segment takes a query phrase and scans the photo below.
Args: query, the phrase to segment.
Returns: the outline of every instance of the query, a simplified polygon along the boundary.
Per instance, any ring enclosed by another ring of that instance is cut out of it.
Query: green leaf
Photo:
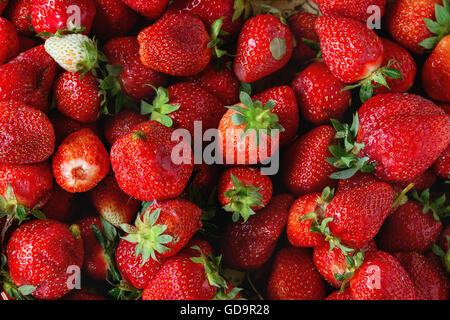
[[[439,41],[439,37],[435,36],[431,37],[430,37],[420,42],[419,45],[423,47],[425,49],[429,50],[433,49],[437,45]]]
[[[22,295],[27,296],[33,293],[36,289],[36,287],[31,285],[24,285],[20,287],[18,287],[18,290]]]
[[[346,179],[350,178],[356,174],[359,170],[359,168],[350,168],[345,170],[336,172],[329,175],[330,178],[335,179]]]
[[[402,73],[398,70],[394,68],[388,68],[383,71],[383,75],[391,79],[403,79],[403,77]]]
[[[363,103],[370,99],[373,95],[373,87],[371,83],[367,82],[362,84],[360,90],[359,96],[360,95],[361,102],[363,102]]]

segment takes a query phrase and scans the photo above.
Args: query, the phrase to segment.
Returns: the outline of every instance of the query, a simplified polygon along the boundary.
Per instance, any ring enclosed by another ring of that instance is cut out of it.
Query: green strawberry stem
[[[141,114],[146,115],[151,113],[150,119],[159,122],[167,127],[172,127],[174,121],[168,115],[178,110],[182,106],[173,104],[169,104],[169,94],[167,89],[162,87],[156,88],[152,85],[148,85],[155,89],[156,95],[151,105],[143,99],[141,102]]]
[[[263,301],[264,299],[263,297],[257,289],[252,280],[249,272],[246,272],[246,275],[247,281],[249,284],[251,288],[255,293],[257,296],[259,300]]]
[[[418,44],[427,50],[432,50],[440,41],[443,38],[450,33],[450,0],[443,0],[443,6],[438,4],[435,5],[435,13],[436,21],[429,19],[425,18],[423,19],[426,25],[430,32],[434,34],[434,36],[427,38]]]
[[[363,264],[364,260],[364,251],[358,249],[358,250],[355,251],[353,255],[346,255],[345,257],[346,269],[343,274],[341,274],[335,273],[334,275],[336,279],[337,280],[341,282],[342,282],[339,293],[342,294],[348,285],[356,270]]]
[[[404,204],[408,201],[408,199],[406,195],[414,186],[414,183],[410,183],[407,187],[404,188],[396,198],[393,203],[392,208],[395,208]]]
[[[199,252],[201,256],[192,257],[190,258],[193,262],[202,264],[204,266],[206,275],[210,285],[216,287],[220,289],[227,289],[228,287],[226,281],[221,274],[221,262],[222,256],[215,257],[211,255],[207,256],[204,253],[198,246],[192,246],[191,248]]]
[[[431,243],[431,249],[434,254],[440,258],[443,264],[446,269],[446,270],[450,275],[450,250],[449,250],[446,252],[440,247],[434,243]],[[450,244],[450,237],[448,236],[446,237],[447,243],[449,246]]]
[[[439,222],[442,218],[446,218],[450,216],[450,206],[445,205],[446,201],[446,197],[445,193],[440,196],[434,200],[431,198],[429,189],[423,190],[419,196],[417,190],[413,189],[412,194],[413,198],[421,204],[422,204],[423,208],[422,212],[425,214],[429,213],[431,211],[435,220]]]
[[[213,48],[213,54],[216,59],[219,59],[225,55],[228,55],[226,51],[222,49],[220,49],[225,43],[225,41],[219,36],[226,36],[230,34],[222,29],[224,17],[221,17],[213,22],[211,26],[210,35],[211,40],[206,47],[210,49]]]

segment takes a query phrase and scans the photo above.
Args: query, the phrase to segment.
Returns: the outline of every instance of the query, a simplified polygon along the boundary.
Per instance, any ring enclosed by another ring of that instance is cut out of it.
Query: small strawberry
[[[228,225],[221,239],[221,251],[225,262],[228,267],[239,270],[255,270],[262,266],[272,255],[275,249],[275,246],[286,224],[288,216],[288,210],[293,201],[293,197],[288,194],[281,194],[274,197],[266,207],[258,211],[256,215],[252,216],[244,223],[232,223]]]
[[[327,123],[332,118],[340,119],[351,104],[351,93],[347,90],[343,91],[345,84],[335,77],[329,70],[324,62],[315,62],[302,71],[293,81],[292,86],[298,100],[300,109],[304,118],[315,125]]]
[[[104,131],[104,135],[110,146],[112,146],[117,139],[131,132],[137,125],[147,121],[149,118],[131,109],[123,109],[117,114],[111,117],[109,117],[105,120]]]
[[[4,18],[0,17],[0,65],[2,65],[9,61],[15,57],[16,57],[19,52],[19,39],[16,31],[13,24]]]
[[[368,21],[375,12],[378,14],[380,19],[383,15],[386,7],[387,0],[321,0],[317,0],[316,3],[317,3],[321,13],[325,16],[339,16],[351,18],[356,19],[364,23]],[[379,10],[379,11],[370,10],[372,6],[376,6]]]
[[[184,140],[179,143],[171,140],[173,129],[164,126],[156,121],[150,121],[141,124],[135,127],[132,132],[120,138],[116,141],[111,149],[111,164],[115,174],[116,179],[121,189],[127,194],[143,201],[165,200],[174,198],[182,193],[193,171],[193,159],[192,151],[188,142]],[[185,159],[180,163],[174,163],[172,157],[172,151],[175,146],[181,147],[189,153],[182,152]]]
[[[49,119],[53,126],[55,134],[55,145],[59,145],[68,135],[72,133],[80,130],[83,128],[88,128],[92,130],[97,136],[101,137],[101,130],[100,126],[98,122],[84,123],[79,122],[71,118],[67,117],[63,115],[60,112],[56,111],[49,114]]]
[[[8,243],[6,252],[7,256],[9,271],[14,282],[19,287],[26,285],[34,287],[34,291],[30,294],[34,297],[40,299],[58,299],[69,293],[71,289],[68,285],[71,281],[70,277],[73,273],[70,268],[74,266],[81,268],[83,261],[84,250],[79,228],[75,225],[69,226],[53,220],[34,220],[19,227],[13,234]]]
[[[129,224],[135,218],[136,214],[139,210],[140,205],[139,201],[127,195],[121,190],[116,181],[114,175],[110,174],[93,189],[89,191],[89,198],[99,214],[110,223],[117,227],[124,223]]]
[[[293,35],[287,26],[281,22],[280,18],[274,16],[269,14],[262,14],[246,21],[240,33],[238,41],[238,46],[234,63],[234,71],[239,80],[247,83],[256,81],[282,68],[288,62],[292,55],[293,47]]]
[[[50,197],[41,210],[45,215],[49,219],[55,220],[60,222],[69,223],[75,215],[77,207],[76,206],[76,198],[75,194],[66,191],[56,184],[54,184],[52,192]]]
[[[53,152],[54,148],[55,137],[52,124],[44,113],[40,111],[27,106],[19,102],[11,101],[6,102],[0,102],[0,130],[1,136],[6,137],[0,141],[0,163],[17,164],[34,163],[41,162],[49,158]]]
[[[289,17],[289,26],[295,38],[297,46],[294,49],[293,53],[293,57],[296,61],[301,62],[306,61],[315,57],[318,52],[309,47],[304,41],[304,39],[318,43],[319,42],[319,38],[315,30],[315,24],[317,16],[311,13],[307,12],[299,12]]]
[[[53,157],[52,163],[54,175],[57,183],[65,190],[71,192],[84,192],[93,188],[107,175],[110,166],[109,161],[109,155],[101,141],[90,129],[85,128],[70,134],[61,144]]]
[[[102,39],[108,39],[114,37],[119,37],[128,34],[138,20],[138,15],[120,0],[94,0],[96,11],[95,17],[92,26],[92,32],[98,37]]]
[[[170,0],[122,0],[128,6],[142,15],[152,20],[157,18],[165,11],[166,7]]]
[[[100,117],[102,105],[102,93],[99,87],[98,79],[91,73],[86,73],[83,77],[80,73],[64,72],[57,77],[54,87],[54,96],[58,110],[63,114],[73,119],[83,123],[95,122]]]
[[[297,248],[292,247],[280,249],[277,254],[274,261],[272,271],[269,278],[267,289],[267,297],[271,300],[320,300],[326,297],[325,283],[318,272],[315,268],[310,250],[303,248]]]
[[[189,76],[197,74],[205,69],[211,59],[211,50],[207,46],[210,41],[209,35],[202,21],[196,17],[189,14],[173,14],[162,17],[154,24],[140,32],[138,36],[138,40],[140,45],[140,57],[143,64],[152,69],[168,74],[176,76]]]
[[[33,28],[31,16],[32,8],[32,1],[26,0],[17,0],[12,2],[7,8],[5,13],[5,17],[13,24],[19,35],[26,36],[33,36],[35,33]]]

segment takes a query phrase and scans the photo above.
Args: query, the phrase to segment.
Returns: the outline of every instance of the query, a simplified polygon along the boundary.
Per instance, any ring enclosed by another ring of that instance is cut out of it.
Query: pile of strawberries
[[[249,0],[0,0],[0,299],[54,299],[234,300],[239,299],[448,300],[450,291],[450,229],[449,222],[450,144],[450,0],[312,0],[294,10],[282,12],[266,2]],[[215,132],[212,152],[205,132]],[[276,166],[276,175],[265,174],[268,164]],[[213,164],[205,155],[214,154]]]

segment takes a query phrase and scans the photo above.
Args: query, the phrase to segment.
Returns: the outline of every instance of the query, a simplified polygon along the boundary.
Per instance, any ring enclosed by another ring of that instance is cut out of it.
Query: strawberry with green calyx
[[[173,119],[167,115],[177,110],[181,107],[181,105],[169,104],[169,93],[167,89],[162,87],[156,88],[152,86],[156,92],[156,95],[151,105],[143,99],[141,102],[141,114],[146,115],[151,113],[150,120],[154,120],[159,122],[168,128],[173,126]]]
[[[440,221],[442,218],[446,218],[450,216],[450,206],[446,206],[446,195],[444,192],[441,196],[434,200],[431,199],[430,194],[430,189],[423,190],[419,196],[417,190],[413,189],[412,192],[412,197],[417,201],[422,204],[423,208],[422,212],[425,214],[431,212],[433,216],[436,221]]]
[[[226,36],[229,34],[228,33],[222,29],[223,23],[225,17],[221,17],[221,18],[213,22],[211,26],[210,35],[211,40],[208,44],[207,47],[211,49],[212,47],[213,49],[213,55],[218,59],[222,58],[228,52],[224,51],[226,50],[220,49],[225,43],[223,39],[220,37]]]
[[[450,0],[443,0],[443,5],[435,3],[435,15],[436,21],[428,18],[423,18],[427,28],[433,35],[420,42],[419,45],[426,50],[432,50],[446,35],[450,34]]]
[[[7,258],[3,253],[0,257],[0,285],[4,288],[1,297],[0,295],[0,300],[32,300],[34,299],[29,295],[36,290],[36,287],[31,285],[25,285],[18,287],[14,284],[14,281],[11,276],[7,270]]]
[[[448,273],[450,273],[450,228],[448,225],[441,234],[440,237],[438,244],[434,243],[431,243],[431,249],[434,255],[441,259],[443,265]]]
[[[103,98],[101,104],[103,107],[103,114],[110,114],[110,109],[114,109],[113,114],[118,114],[122,108],[125,98],[123,93],[121,87],[120,83],[117,78],[122,71],[124,67],[107,64],[104,69],[105,74],[98,87],[103,90]],[[113,100],[114,104],[113,108],[110,108],[110,101]]]

